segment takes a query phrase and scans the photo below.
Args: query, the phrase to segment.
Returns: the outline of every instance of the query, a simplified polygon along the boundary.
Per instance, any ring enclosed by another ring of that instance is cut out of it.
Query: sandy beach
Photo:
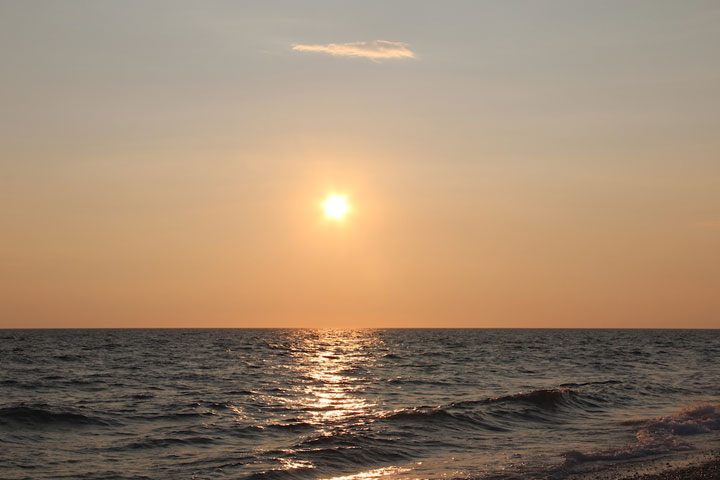
[[[682,467],[670,467],[666,470],[662,472],[649,474],[637,474],[630,477],[626,477],[622,480],[703,480],[720,479],[720,455],[716,454],[716,456],[711,460],[702,464],[698,465]]]
[[[688,456],[680,456],[660,461],[640,462],[632,467],[627,465],[623,466],[618,465],[617,469],[610,469],[603,472],[581,477],[588,480],[701,480],[720,479],[720,451],[713,450],[705,453]]]

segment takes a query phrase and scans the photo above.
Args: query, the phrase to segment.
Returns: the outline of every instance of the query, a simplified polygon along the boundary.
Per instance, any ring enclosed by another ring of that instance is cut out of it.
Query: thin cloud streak
[[[370,59],[374,61],[397,58],[416,58],[414,53],[408,48],[406,43],[381,40],[352,42],[339,44],[334,43],[326,44],[294,44],[292,47],[293,51],[326,53],[334,56],[361,57]]]

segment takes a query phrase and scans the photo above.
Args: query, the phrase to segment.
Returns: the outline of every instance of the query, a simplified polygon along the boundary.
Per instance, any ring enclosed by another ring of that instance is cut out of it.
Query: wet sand
[[[642,474],[638,473],[631,476],[626,476],[621,480],[711,480],[720,479],[720,453],[717,453],[713,459],[699,465],[685,466],[676,467],[669,464],[667,469],[659,472],[647,474]]]

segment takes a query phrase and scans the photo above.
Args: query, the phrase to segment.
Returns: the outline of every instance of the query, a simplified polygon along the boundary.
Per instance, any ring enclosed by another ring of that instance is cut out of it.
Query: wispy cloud
[[[292,49],[296,51],[307,52],[316,52],[329,54],[335,56],[362,57],[377,61],[386,59],[403,58],[415,58],[415,54],[408,47],[406,43],[381,40],[375,40],[373,41],[361,41],[338,44],[334,43],[326,44],[293,44]]]

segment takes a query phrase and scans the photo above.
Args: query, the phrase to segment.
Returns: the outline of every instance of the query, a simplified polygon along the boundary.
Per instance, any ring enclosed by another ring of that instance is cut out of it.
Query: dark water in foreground
[[[720,432],[720,331],[462,330],[109,330],[17,331],[0,330],[0,478],[123,478],[355,479],[384,478],[562,478],[586,465],[601,470],[603,465],[708,446]]]

